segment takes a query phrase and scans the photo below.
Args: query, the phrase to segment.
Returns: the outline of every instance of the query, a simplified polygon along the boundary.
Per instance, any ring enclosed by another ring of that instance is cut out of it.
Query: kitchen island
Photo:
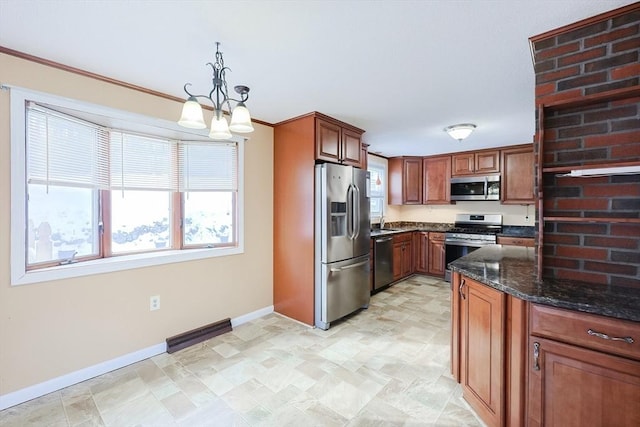
[[[454,378],[461,383],[465,399],[488,426],[595,425],[636,426],[640,418],[640,409],[637,404],[640,399],[640,289],[635,287],[618,287],[575,281],[536,279],[534,248],[492,245],[477,250],[449,264],[452,271],[452,316],[451,367]],[[605,390],[619,390],[615,393],[606,393]]]
[[[496,245],[482,248],[449,264],[451,269],[495,289],[524,300],[545,305],[640,322],[640,285],[636,288],[630,287],[612,286],[575,281],[549,279],[537,280],[534,259],[534,248]]]

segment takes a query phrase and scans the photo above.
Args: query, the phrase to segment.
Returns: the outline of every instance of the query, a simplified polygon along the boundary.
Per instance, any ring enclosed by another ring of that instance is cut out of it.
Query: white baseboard
[[[6,394],[0,396],[0,411],[44,395],[112,371],[160,354],[166,352],[166,341],[140,350],[79,370],[61,376],[53,379]],[[231,319],[232,328],[264,316],[273,312],[274,308],[272,305],[259,310]]]
[[[274,307],[275,306],[271,305],[247,314],[233,318],[231,320],[232,327],[235,327],[259,318],[265,316],[274,312]]]

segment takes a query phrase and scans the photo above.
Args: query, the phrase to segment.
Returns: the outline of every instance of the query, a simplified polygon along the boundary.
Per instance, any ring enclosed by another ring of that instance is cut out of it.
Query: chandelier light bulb
[[[198,129],[202,129],[206,128],[206,124],[204,120],[203,113],[202,109],[200,105],[197,101],[195,97],[190,97],[185,103],[182,110],[182,114],[180,119],[178,122],[179,125],[187,128]]]
[[[211,122],[211,129],[209,135],[210,138],[216,140],[225,140],[231,138],[232,134],[230,133],[228,124],[226,119],[220,111],[219,116],[215,112]]]
[[[249,133],[254,131],[251,121],[250,114],[244,103],[240,102],[233,111],[229,128],[231,131],[239,133]]]

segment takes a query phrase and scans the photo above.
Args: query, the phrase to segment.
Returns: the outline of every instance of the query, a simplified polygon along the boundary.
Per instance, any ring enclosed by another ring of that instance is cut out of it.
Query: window
[[[368,163],[368,170],[370,173],[371,192],[370,190],[370,212],[372,221],[375,220],[379,221],[384,214],[384,210],[386,205],[386,185],[387,167],[385,161],[370,155]]]
[[[12,208],[12,281],[14,285],[191,259],[196,259],[242,252],[241,171],[243,139],[215,143],[199,133],[182,130],[172,123],[12,88]]]

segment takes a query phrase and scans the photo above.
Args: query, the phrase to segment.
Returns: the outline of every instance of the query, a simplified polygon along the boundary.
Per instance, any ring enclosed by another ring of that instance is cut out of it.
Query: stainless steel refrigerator
[[[370,296],[369,274],[370,228],[370,189],[368,172],[354,167],[327,163],[316,165],[315,224],[315,326],[325,330],[330,327],[330,323],[359,309],[368,307]]]

